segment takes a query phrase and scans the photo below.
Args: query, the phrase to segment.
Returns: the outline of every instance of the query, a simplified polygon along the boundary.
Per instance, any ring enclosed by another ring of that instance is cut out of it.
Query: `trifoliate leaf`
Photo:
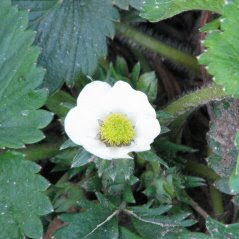
[[[155,74],[155,72],[148,72],[141,75],[136,83],[136,90],[139,90],[144,92],[148,97],[149,101],[153,102],[156,98],[157,96],[158,86],[158,82],[157,78]]]
[[[96,67],[98,58],[106,55],[107,51],[106,37],[114,37],[114,28],[113,21],[118,20],[118,12],[113,6],[112,2],[108,0],[60,0],[62,1],[54,0],[47,1],[35,0],[13,0],[20,8],[30,9],[30,27],[37,31],[36,43],[43,48],[39,61],[41,65],[47,68],[47,72],[45,80],[45,85],[52,91],[57,89],[66,81],[68,85],[72,85],[81,72],[88,74],[92,74]]]
[[[68,224],[68,225],[62,228],[56,232],[55,237],[57,239],[73,239],[77,238],[98,239],[109,239],[118,238],[118,223],[116,217],[117,212],[104,207],[101,205],[96,203],[91,205],[91,207],[84,212],[80,213],[72,214],[64,214],[59,218]]]
[[[130,5],[131,7],[132,5],[132,7],[139,10],[142,6],[143,2],[143,0],[113,0],[113,4],[117,5],[120,9],[121,8],[125,10],[128,10]]]
[[[208,218],[206,222],[206,225],[207,229],[213,238],[222,239],[226,239],[224,238],[231,239],[238,239],[239,231],[239,223],[228,225],[223,224],[211,218]]]
[[[200,58],[200,63],[208,66],[208,72],[214,76],[214,81],[224,87],[226,92],[235,96],[239,98],[239,72],[238,68],[239,60],[239,53],[238,55],[239,47],[238,41],[239,37],[238,25],[239,17],[238,10],[239,4],[239,0],[234,0],[236,1],[232,1],[224,7],[223,17],[221,21],[221,31],[213,31],[207,35],[204,45],[207,49]]]
[[[0,156],[0,229],[0,239],[22,239],[26,236],[31,238],[38,239],[42,237],[43,231],[42,225],[39,216],[47,214],[53,210],[50,201],[43,193],[48,187],[49,183],[44,178],[37,174],[41,168],[38,165],[30,161],[24,160],[21,154],[6,153]]]
[[[114,180],[117,178],[123,178],[124,180],[128,180],[132,176],[134,169],[134,161],[131,159],[117,159],[109,160],[97,159],[96,161],[95,159],[96,168],[97,166],[99,176],[102,176],[103,174],[108,177]]]
[[[205,0],[145,0],[143,3],[142,11],[141,16],[153,22],[159,21],[164,19],[169,18],[182,12],[192,10],[206,10],[221,13],[223,8],[224,0],[209,0],[211,1]]]
[[[27,13],[24,11],[18,11],[16,7],[11,7],[11,0],[1,0],[0,17],[0,75],[0,147],[5,147],[18,148],[22,147],[26,144],[34,143],[44,138],[44,136],[39,129],[44,127],[51,121],[52,116],[49,112],[42,110],[35,110],[44,105],[47,97],[47,91],[44,89],[36,89],[42,82],[44,74],[44,70],[35,66],[39,55],[39,49],[32,46],[34,38],[34,33],[31,31],[25,31],[28,23]]]

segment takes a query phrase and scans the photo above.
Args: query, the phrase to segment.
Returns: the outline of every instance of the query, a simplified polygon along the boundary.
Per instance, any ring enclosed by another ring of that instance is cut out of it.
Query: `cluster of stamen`
[[[135,136],[135,130],[133,125],[129,119],[124,115],[119,113],[112,113],[105,118],[100,126],[99,131],[99,136],[101,141],[110,146],[116,147],[128,145],[132,142]]]

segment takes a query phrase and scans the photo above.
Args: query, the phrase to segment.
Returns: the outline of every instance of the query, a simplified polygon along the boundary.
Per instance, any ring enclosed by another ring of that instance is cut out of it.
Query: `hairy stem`
[[[188,112],[190,112],[197,107],[206,104],[211,101],[222,100],[222,99],[227,97],[228,95],[224,92],[222,87],[214,83],[207,85],[207,86],[192,92],[181,97],[167,106],[164,110],[165,112],[169,113],[176,118]]]
[[[208,103],[211,101],[218,101],[223,99],[227,97],[228,95],[223,91],[222,87],[214,83],[211,84],[206,86],[202,88],[185,95],[176,100],[162,110],[172,115],[175,119],[171,124],[172,133],[176,136],[180,133],[183,126],[190,113],[196,108],[203,105]]]
[[[159,54],[184,66],[188,68],[197,74],[201,73],[200,72],[200,66],[197,61],[196,57],[193,56],[189,54],[179,50],[160,41],[155,39],[154,38],[143,33],[128,25],[120,23],[116,23],[116,29],[119,33],[133,41],[154,52]]]

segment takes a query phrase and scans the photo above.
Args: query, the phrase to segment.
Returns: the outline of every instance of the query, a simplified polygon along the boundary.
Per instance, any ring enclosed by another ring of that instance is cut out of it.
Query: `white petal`
[[[156,117],[156,114],[154,109],[149,102],[147,97],[143,92],[134,90],[128,83],[121,81],[117,81],[113,87],[111,89],[106,97],[105,96],[104,110],[110,112],[116,112],[123,113],[129,116],[134,120],[136,120],[137,116],[142,114],[154,117]]]
[[[95,115],[91,114],[91,112],[81,109],[77,106],[76,106],[69,111],[65,119],[64,126],[65,124],[65,130],[70,139],[75,143],[81,145],[84,138],[92,137],[96,137],[98,132],[99,125]]]
[[[104,97],[109,92],[112,87],[107,83],[100,81],[94,81],[86,85],[80,93],[77,100],[77,106],[81,108],[88,108],[88,110],[97,110],[97,109]]]
[[[151,148],[149,143],[143,144],[141,142],[141,144],[138,142],[139,143],[133,142],[132,143],[129,147],[130,152],[141,152],[150,150]]]
[[[140,146],[141,145],[150,145],[154,140],[160,133],[161,128],[160,127],[159,121],[155,118],[151,117],[143,117],[138,119],[135,125],[136,135],[135,141],[136,145]]]
[[[82,144],[83,142],[83,147],[89,152],[103,159],[111,160],[112,159],[120,159],[133,158],[129,156],[128,153],[131,152],[129,147],[128,146],[118,147],[111,147],[107,146],[97,138],[84,138]]]

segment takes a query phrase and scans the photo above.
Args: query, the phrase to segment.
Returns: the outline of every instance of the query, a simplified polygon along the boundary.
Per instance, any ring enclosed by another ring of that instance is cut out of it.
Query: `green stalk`
[[[148,49],[163,56],[180,64],[190,69],[197,74],[201,73],[200,72],[200,66],[197,61],[196,57],[193,56],[189,54],[179,50],[160,41],[155,39],[154,38],[143,33],[128,25],[120,23],[116,23],[116,28],[117,32]]]
[[[210,185],[210,194],[212,206],[214,214],[214,217],[220,219],[220,218],[224,212],[222,197],[221,193],[212,185]],[[223,222],[223,219],[222,220]]]
[[[38,161],[51,158],[58,154],[59,152],[59,148],[62,143],[50,143],[48,144],[38,144],[30,146],[24,149],[18,150],[20,152],[24,154],[26,159],[32,161]]]
[[[222,87],[214,83],[211,84],[206,86],[181,97],[173,102],[162,110],[172,115],[175,119],[171,124],[170,127],[172,131],[173,135],[176,139],[178,135],[179,135],[186,120],[193,110],[198,107],[208,103],[211,101],[219,101],[229,96],[224,92]]]
[[[222,197],[221,193],[212,185],[213,182],[221,178],[220,177],[220,176],[216,174],[213,170],[209,168],[205,165],[198,163],[190,161],[188,161],[186,165],[186,169],[191,172],[204,178],[209,181],[209,188],[211,200],[212,207],[214,215],[214,217],[218,218],[218,217],[222,215],[224,211]]]
[[[188,94],[181,97],[167,106],[164,110],[166,112],[170,114],[176,118],[188,112],[190,112],[197,107],[208,103],[211,101],[217,101],[222,100],[222,99],[227,97],[228,95],[224,92],[222,87],[214,83],[207,85],[207,86],[192,92]]]
[[[186,169],[191,172],[204,178],[209,181],[213,182],[221,178],[220,177],[219,175],[218,175],[211,169],[205,165],[200,163],[195,162],[188,160],[186,164]]]

